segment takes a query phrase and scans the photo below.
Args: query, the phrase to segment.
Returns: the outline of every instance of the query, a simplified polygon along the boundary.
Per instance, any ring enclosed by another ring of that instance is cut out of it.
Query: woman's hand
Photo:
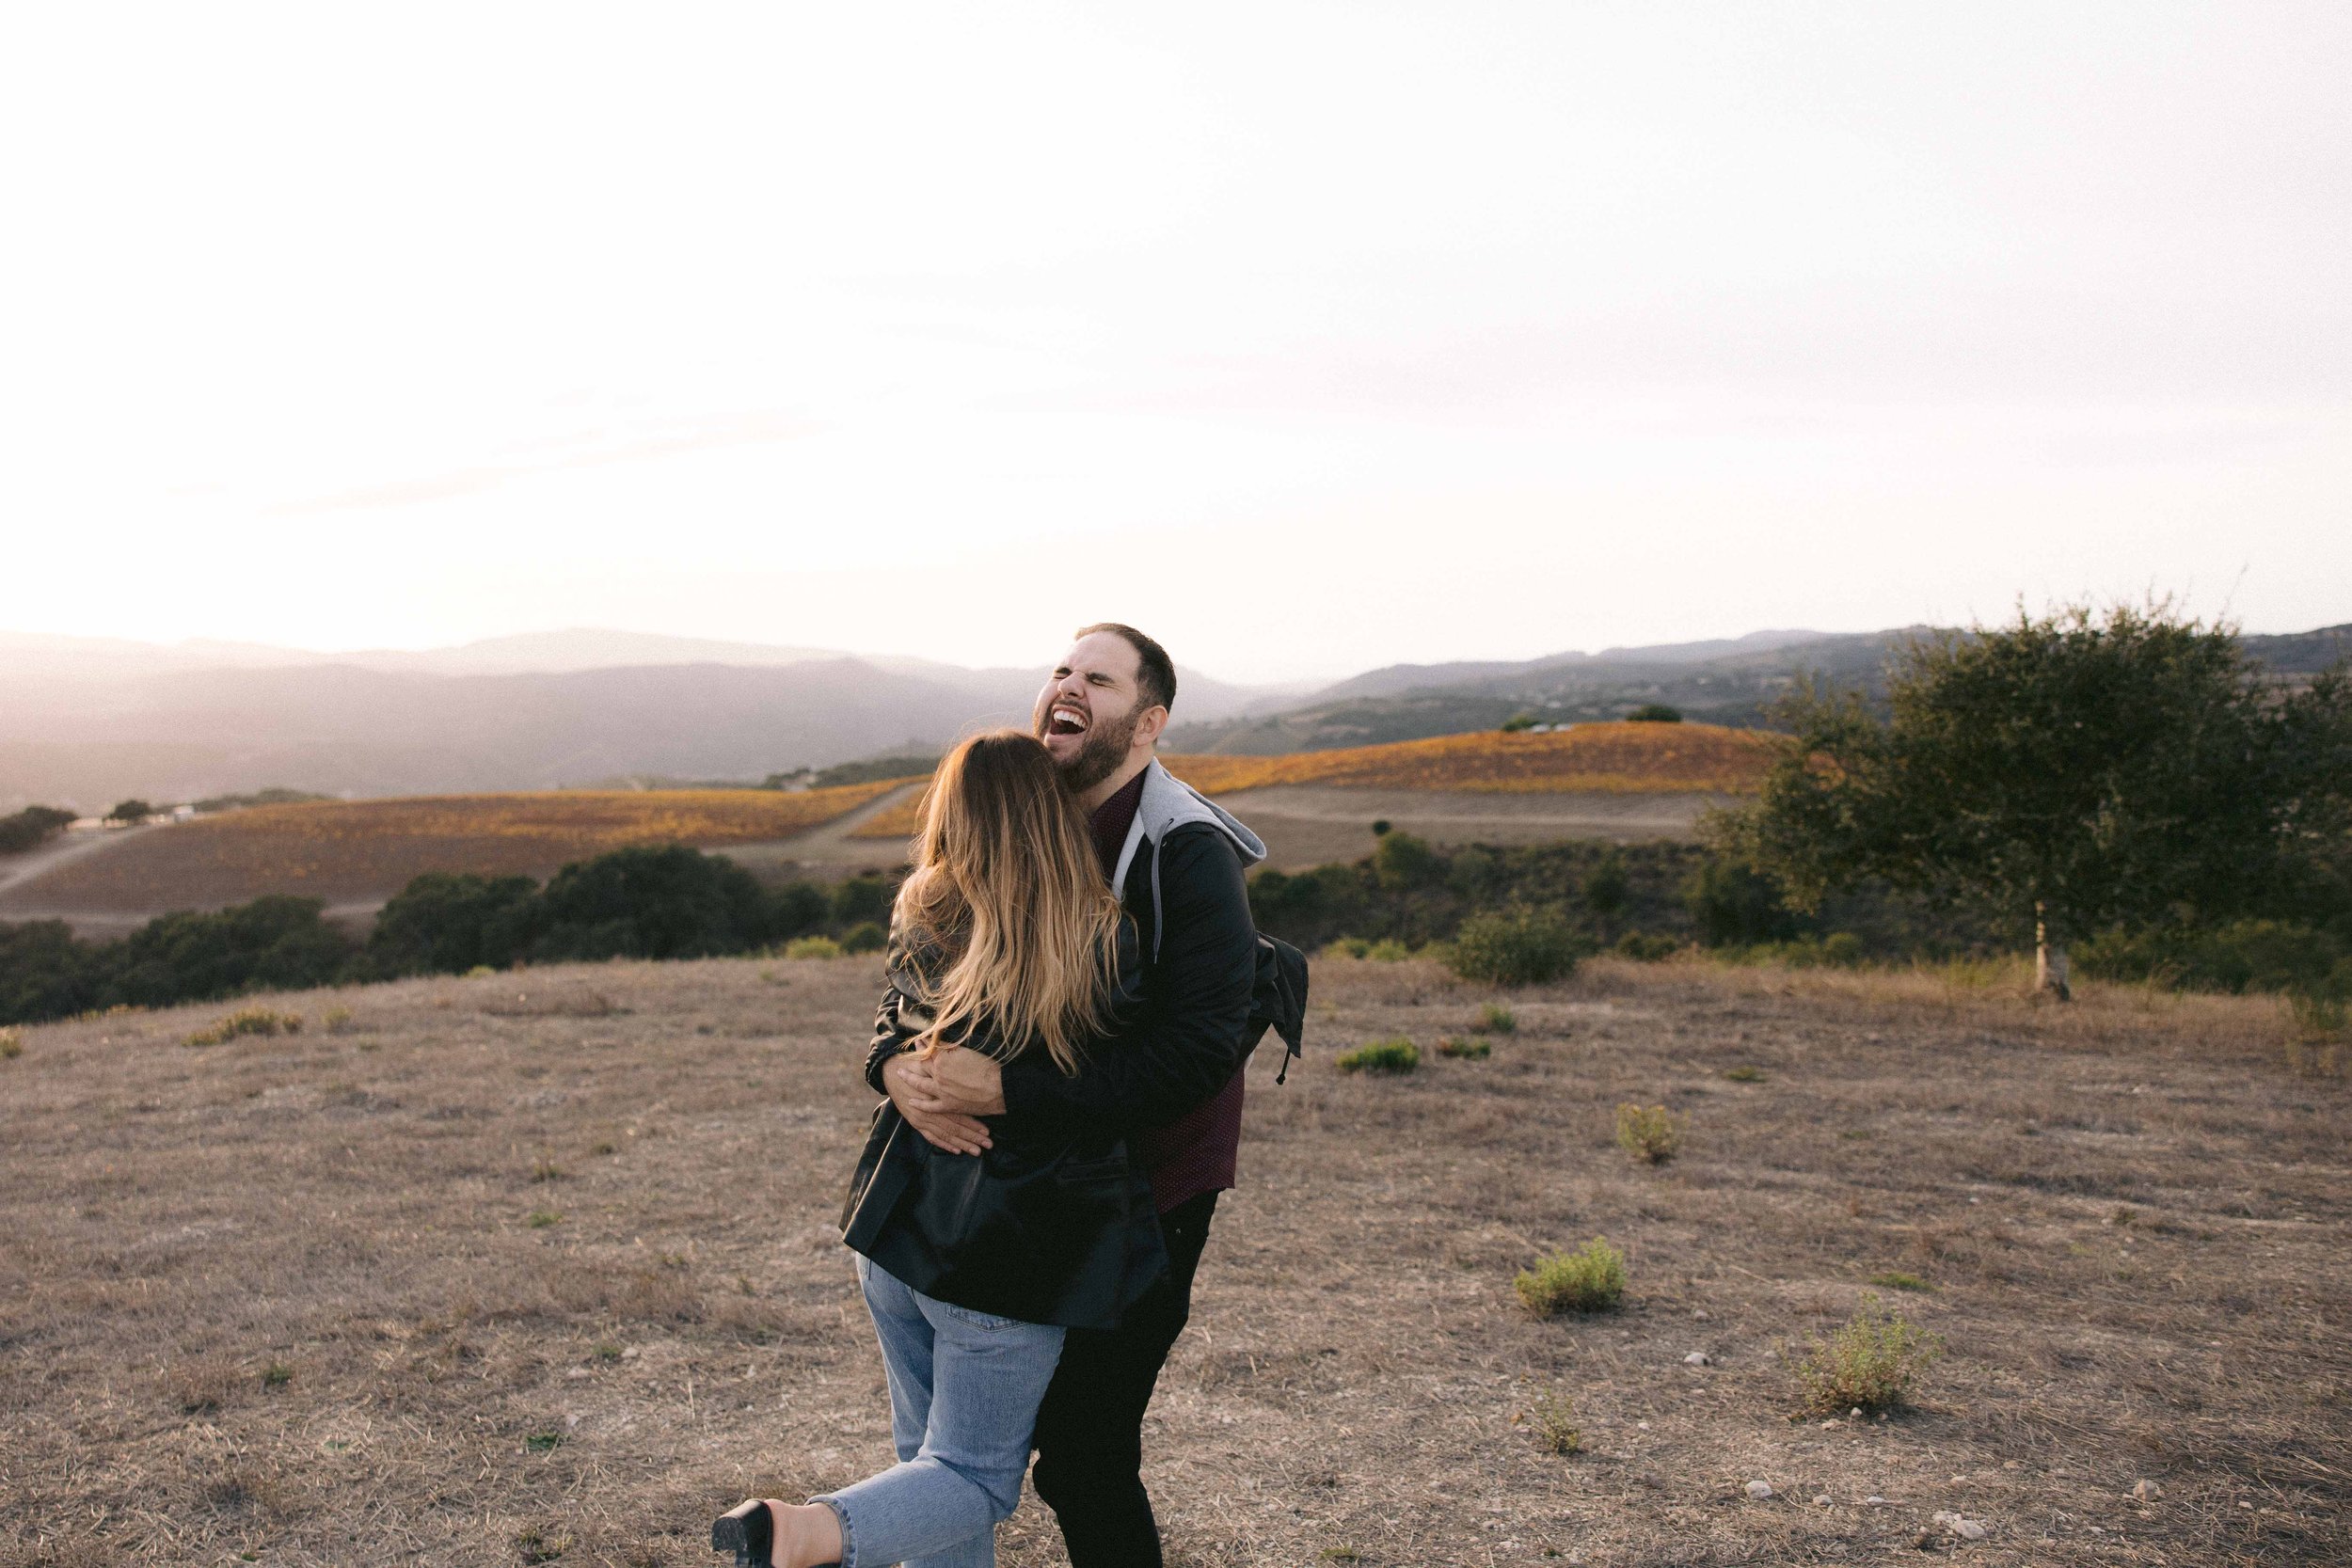
[[[887,1095],[910,1126],[929,1142],[946,1153],[977,1155],[993,1145],[987,1127],[945,1095],[937,1076],[936,1061],[904,1052],[884,1062],[882,1075]],[[960,1055],[973,1054],[949,1046],[945,1052]]]

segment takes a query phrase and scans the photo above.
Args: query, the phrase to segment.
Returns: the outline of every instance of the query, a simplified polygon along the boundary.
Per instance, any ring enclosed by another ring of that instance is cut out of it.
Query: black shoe
[[[750,1498],[713,1522],[711,1543],[713,1550],[735,1552],[735,1568],[772,1568],[772,1551],[774,1537],[774,1517],[766,1501]]]

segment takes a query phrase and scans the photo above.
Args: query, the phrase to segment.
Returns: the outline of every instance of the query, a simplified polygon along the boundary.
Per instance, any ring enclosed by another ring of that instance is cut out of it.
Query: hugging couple
[[[713,1546],[782,1568],[982,1568],[993,1562],[993,1527],[1013,1512],[1034,1447],[1037,1492],[1056,1513],[1073,1568],[1153,1568],[1163,1558],[1141,1468],[1141,1422],[1160,1370],[1189,1313],[1191,1285],[1219,1192],[1233,1186],[1248,1054],[1269,1022],[1295,1047],[1306,992],[1303,961],[1254,931],[1242,871],[1265,852],[1254,833],[1153,761],[1176,691],[1175,670],[1160,644],[1130,626],[1084,627],[1038,697],[1031,734],[1001,729],[965,741],[944,760],[928,793],[912,871],[898,894],[866,1080],[883,1099],[850,1185],[842,1223],[885,1361],[897,1465],[803,1505],[751,1498],[714,1526]]]

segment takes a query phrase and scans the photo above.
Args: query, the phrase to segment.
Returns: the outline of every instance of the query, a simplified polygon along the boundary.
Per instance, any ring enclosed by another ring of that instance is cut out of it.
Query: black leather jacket
[[[922,1139],[886,1098],[879,1107],[844,1205],[844,1242],[920,1292],[965,1308],[1028,1322],[1075,1327],[1108,1327],[1165,1271],[1166,1259],[1149,1181],[1131,1163],[1121,1131],[1108,1122],[1014,1112],[988,1118],[993,1146],[977,1156],[947,1154]],[[930,1024],[921,978],[942,961],[936,948],[911,951],[895,928],[887,957],[887,980],[867,1064],[869,1079]],[[1122,923],[1119,1014],[1135,1011],[1139,965],[1132,923]],[[972,1037],[960,1043],[1017,1063],[1033,1057],[1059,1075],[1041,1047],[1015,1051],[993,1037]],[[1089,1042],[1080,1078],[1120,1046],[1111,1038]]]

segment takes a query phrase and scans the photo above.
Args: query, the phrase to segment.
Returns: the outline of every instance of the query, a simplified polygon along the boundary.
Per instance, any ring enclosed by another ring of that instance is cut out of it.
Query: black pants
[[[1032,1479],[1038,1492],[1056,1513],[1073,1568],[1160,1568],[1163,1560],[1155,1519],[1140,1474],[1142,1420],[1163,1364],[1188,1318],[1193,1280],[1218,1196],[1213,1192],[1182,1203],[1160,1217],[1169,1272],[1130,1308],[1116,1330],[1071,1329],[1038,1415],[1034,1442],[1039,1453]]]

